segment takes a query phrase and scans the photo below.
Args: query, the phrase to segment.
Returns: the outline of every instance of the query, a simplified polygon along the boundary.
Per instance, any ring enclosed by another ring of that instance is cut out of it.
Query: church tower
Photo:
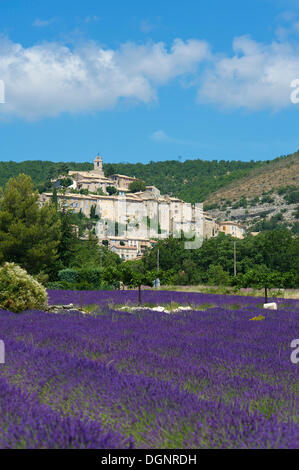
[[[99,176],[103,176],[104,178],[103,166],[102,168],[103,163],[102,159],[99,154],[98,154],[94,160],[94,172],[98,174]]]

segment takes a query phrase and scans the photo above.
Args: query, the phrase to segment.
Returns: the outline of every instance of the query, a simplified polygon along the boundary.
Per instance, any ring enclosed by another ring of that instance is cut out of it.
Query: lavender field
[[[30,310],[19,315],[0,310],[0,339],[5,342],[6,362],[0,365],[0,448],[295,448],[299,447],[298,392],[299,367],[290,361],[290,342],[299,336],[299,305],[297,300],[278,300],[278,311],[261,310],[262,298],[210,295],[192,293],[143,291],[143,302],[154,305],[175,303],[190,306],[192,310],[169,314],[142,310],[131,312],[129,308],[120,310],[120,306],[137,304],[137,291],[103,291],[91,292],[49,291],[49,303],[94,304],[94,313],[86,316],[76,312],[56,314]],[[266,318],[262,321],[249,320],[261,314]]]

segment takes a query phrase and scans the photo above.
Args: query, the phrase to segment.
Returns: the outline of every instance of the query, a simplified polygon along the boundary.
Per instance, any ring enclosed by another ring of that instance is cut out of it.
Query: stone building
[[[236,222],[232,221],[226,221],[222,222],[218,222],[218,228],[219,232],[222,232],[226,234],[226,235],[230,235],[235,238],[242,239],[244,238],[245,232],[245,227],[242,225]]]

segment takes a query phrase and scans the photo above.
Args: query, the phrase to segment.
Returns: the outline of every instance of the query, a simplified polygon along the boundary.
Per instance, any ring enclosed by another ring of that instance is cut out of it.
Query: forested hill
[[[56,177],[61,174],[66,174],[70,170],[86,171],[92,169],[93,165],[90,163],[61,162],[57,163],[49,161],[43,161],[35,160],[33,161],[26,161],[18,163],[12,161],[4,162],[0,161],[0,186],[3,187],[10,177],[15,177],[22,173],[29,175],[37,187],[44,188],[51,179]]]
[[[153,185],[159,188],[162,194],[167,194],[179,197],[187,202],[203,202],[209,194],[230,183],[235,180],[244,177],[253,169],[261,166],[265,163],[250,161],[252,162],[230,161],[208,161],[197,159],[195,160],[187,160],[183,162],[177,161],[151,162],[147,164],[138,163],[134,164],[124,163],[103,165],[106,176],[116,173],[124,174],[142,179],[149,185]]]
[[[118,173],[143,179],[147,184],[156,186],[160,189],[162,194],[168,194],[179,197],[188,202],[202,202],[207,199],[209,195],[237,181],[261,172],[265,167],[269,173],[272,167],[276,167],[278,162],[286,162],[293,156],[283,156],[270,161],[252,161],[248,162],[236,161],[207,161],[198,159],[181,162],[177,160],[157,162],[130,164],[131,163],[104,164],[105,175],[108,176],[114,173]],[[92,163],[76,163],[72,162],[56,163],[48,161],[27,161],[19,163],[0,161],[0,186],[3,186],[10,177],[23,173],[30,175],[38,189],[42,191],[50,188],[50,179],[70,170],[89,170],[93,168]]]

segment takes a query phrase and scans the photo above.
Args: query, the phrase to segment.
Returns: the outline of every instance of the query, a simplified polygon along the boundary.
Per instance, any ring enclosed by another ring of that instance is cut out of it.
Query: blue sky
[[[0,104],[0,159],[19,161],[33,159],[60,161],[91,161],[99,151],[105,162],[145,162],[182,158],[258,160],[268,159],[298,150],[299,105],[291,102],[291,82],[299,77],[299,6],[296,0],[253,0],[249,2],[213,0],[154,0],[148,1],[122,0],[76,2],[67,0],[51,1],[0,0],[0,78],[5,84],[5,103]]]

